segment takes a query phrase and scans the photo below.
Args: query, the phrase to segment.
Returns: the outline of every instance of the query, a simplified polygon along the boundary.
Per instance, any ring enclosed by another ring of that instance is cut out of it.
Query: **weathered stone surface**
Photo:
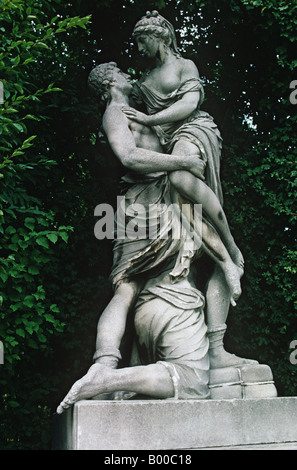
[[[254,365],[249,365],[216,369],[210,370],[210,382],[209,386],[212,399],[249,398],[268,398],[277,396],[277,391],[274,384],[272,371],[268,365],[262,364],[252,364]]]
[[[97,450],[140,450],[224,448],[242,446],[273,445],[277,447],[290,444],[290,449],[297,444],[297,422],[296,417],[297,397],[278,397],[280,398],[215,400],[136,400],[114,402],[110,401],[80,401],[64,414],[55,416],[55,432],[54,449]]]

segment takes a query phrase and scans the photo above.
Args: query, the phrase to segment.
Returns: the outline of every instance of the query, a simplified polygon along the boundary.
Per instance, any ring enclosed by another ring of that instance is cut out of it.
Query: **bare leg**
[[[171,377],[167,369],[161,364],[152,364],[145,366],[137,366],[114,370],[107,367],[101,364],[94,364],[89,370],[86,375],[76,382],[72,387],[64,399],[57,408],[57,413],[60,414],[79,400],[88,399],[98,394],[107,393],[124,390],[142,394],[157,398],[169,398],[174,396],[174,389]]]
[[[217,233],[210,228],[206,223],[202,223],[202,238],[204,251],[215,261],[217,265],[221,267],[223,276],[225,289],[228,301],[227,302],[223,299],[220,300],[228,304],[226,315],[225,314],[225,309],[222,309],[220,316],[224,316],[226,320],[230,303],[235,307],[237,301],[241,294],[241,284],[240,280],[243,274],[243,269],[237,266],[231,259],[229,254]],[[216,320],[212,316],[213,321]]]
[[[206,293],[206,304],[209,344],[209,350],[210,364],[211,368],[218,368],[246,364],[258,363],[255,361],[241,358],[229,353],[224,349],[223,340],[226,329],[226,320],[229,312],[230,302],[234,305],[235,296],[234,293],[238,287],[238,282],[243,273],[243,258],[241,252],[235,244],[228,225],[226,217],[220,204],[214,193],[209,189],[203,181],[193,178],[191,174],[183,171],[175,171],[168,176],[176,189],[185,197],[196,203],[202,204],[205,211],[213,221],[215,226],[224,234],[227,241],[226,245],[236,266],[237,272],[230,264],[224,250],[225,248],[217,234],[211,230],[209,226],[202,226],[202,232],[203,248],[216,262],[215,271],[209,281]],[[185,141],[179,141],[173,150],[174,154],[181,154],[185,155],[198,153],[195,145]],[[236,280],[232,288],[232,281],[233,272]],[[231,278],[227,276],[229,271],[231,274]],[[216,258],[221,257],[221,260]]]
[[[226,217],[221,205],[212,190],[201,180],[195,177],[191,173],[184,171],[175,171],[170,174],[169,178],[171,182],[180,193],[194,203],[198,204],[202,204],[203,209],[209,217],[216,228],[221,235],[224,241],[232,259],[239,267],[243,268],[243,258],[240,251],[236,245],[233,237],[230,231]]]
[[[116,369],[120,356],[119,348],[126,326],[127,315],[137,296],[140,289],[140,284],[133,281],[120,284],[111,300],[101,315],[97,327],[96,350],[94,357],[95,363],[100,363]]]
[[[174,187],[185,197],[194,203],[202,205],[205,212],[211,220],[215,227],[221,235],[224,241],[232,259],[239,267],[243,268],[244,263],[242,255],[235,242],[230,230],[225,213],[218,199],[212,190],[201,179],[197,178],[190,172],[181,170],[179,171],[174,171],[169,174],[169,178]],[[180,140],[175,146],[172,153],[176,155],[180,154],[184,155],[186,160],[188,154],[197,154],[198,150],[196,146],[189,142]]]
[[[213,273],[208,282],[206,292],[207,316],[208,329],[212,330],[225,324],[227,319],[228,314],[230,305],[230,292],[229,287],[226,282],[223,274],[219,268],[215,267],[214,273]]]
[[[249,364],[254,364],[259,363],[256,361],[239,357],[233,354],[228,353],[224,348],[223,340],[226,329],[226,321],[228,314],[230,302],[230,291],[223,274],[219,267],[215,267],[215,271],[209,281],[206,292],[206,305],[209,345],[210,368],[218,368],[235,366]]]
[[[241,284],[240,280],[243,274],[243,269],[236,265],[232,260],[220,237],[214,229],[203,221],[201,225],[195,216],[195,212],[194,210],[191,217],[191,211],[187,210],[191,206],[188,204],[182,208],[181,214],[183,226],[188,232],[197,247],[200,247],[202,241],[202,247],[206,254],[207,254],[220,266],[224,273],[227,284],[229,288],[229,301],[234,306],[236,306],[236,302],[241,294]],[[175,207],[180,207],[179,200],[179,194],[175,188],[171,188],[171,196]],[[193,216],[193,224],[191,221]]]

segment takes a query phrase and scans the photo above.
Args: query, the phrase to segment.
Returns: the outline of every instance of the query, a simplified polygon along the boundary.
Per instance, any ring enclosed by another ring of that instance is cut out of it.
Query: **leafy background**
[[[131,39],[134,24],[147,10],[156,8],[175,26],[184,56],[194,60],[205,83],[207,99],[202,107],[213,115],[225,140],[221,172],[225,198],[224,206],[234,235],[246,259],[246,271],[243,281],[243,294],[236,308],[229,311],[226,345],[232,352],[254,358],[272,367],[279,396],[296,395],[296,366],[289,362],[291,340],[297,339],[296,226],[297,149],[296,108],[289,100],[291,82],[297,79],[297,5],[295,0],[180,0],[176,1],[88,0],[1,0],[0,5],[0,79],[4,86],[4,102],[0,107],[0,321],[0,339],[4,346],[5,363],[0,366],[0,449],[51,449],[52,414],[72,383],[86,371],[93,355],[98,317],[112,295],[108,278],[112,260],[111,243],[94,238],[94,209],[97,204],[109,202],[115,206],[119,180],[123,171],[100,136],[100,110],[89,94],[86,83],[88,74],[95,64],[112,60],[138,77],[144,65]]]

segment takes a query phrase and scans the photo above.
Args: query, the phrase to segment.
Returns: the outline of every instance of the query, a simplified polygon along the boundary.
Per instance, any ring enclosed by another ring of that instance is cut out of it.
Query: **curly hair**
[[[180,55],[178,50],[176,38],[174,29],[171,23],[159,14],[157,10],[151,12],[147,11],[145,16],[142,17],[136,24],[134,28],[132,36],[135,38],[140,35],[152,35],[158,38],[162,38],[168,46],[170,46],[173,51],[176,55]]]
[[[117,68],[117,64],[114,62],[110,62],[108,63],[104,63],[97,66],[90,72],[88,79],[88,85],[92,93],[98,98],[101,105],[104,105],[108,100],[110,96],[110,86],[113,79],[114,69]]]

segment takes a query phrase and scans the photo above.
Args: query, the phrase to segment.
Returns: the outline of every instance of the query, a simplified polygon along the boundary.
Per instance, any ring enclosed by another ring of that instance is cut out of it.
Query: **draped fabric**
[[[194,243],[187,235],[186,229],[182,224],[178,204],[172,204],[172,189],[165,173],[159,173],[147,175],[130,174],[123,178],[125,192],[122,200],[117,210],[115,221],[115,236],[113,250],[114,255],[112,271],[110,277],[114,286],[121,282],[143,274],[147,277],[154,276],[158,267],[171,263],[171,257],[175,258],[175,264],[172,271],[172,282],[176,282],[180,278],[186,277],[189,272],[191,260],[199,253],[194,247]]]
[[[167,175],[160,173],[148,175],[127,175],[123,178],[125,186],[124,195],[116,215],[114,250],[114,261],[111,278],[114,285],[134,277],[139,278],[143,274],[146,282],[137,300],[134,319],[135,335],[131,366],[159,363],[166,368],[172,380],[175,399],[203,399],[209,397],[208,381],[209,377],[209,366],[207,328],[204,319],[204,296],[195,288],[191,278],[191,262],[199,253],[181,223],[178,210],[172,207],[172,194]],[[132,224],[137,213],[137,224]],[[133,230],[136,226],[137,236]],[[123,239],[117,236],[123,234]]]
[[[152,115],[168,108],[180,99],[187,93],[196,91],[200,91],[200,101],[197,109],[185,120],[172,122],[160,125],[153,126],[166,152],[171,153],[176,142],[181,139],[186,139],[190,141],[198,147],[201,154],[201,158],[207,162],[205,183],[211,188],[218,198],[222,205],[223,197],[220,179],[220,163],[222,144],[222,139],[219,131],[212,117],[206,112],[199,110],[204,98],[203,86],[200,79],[194,78],[186,81],[177,89],[171,93],[166,95],[159,92],[141,81],[136,83],[131,95],[135,103],[140,104],[143,102],[146,106],[148,114]]]
[[[208,398],[209,363],[207,329],[204,318],[204,297],[195,287],[191,280],[191,262],[202,252],[193,243],[181,221],[179,211],[172,202],[180,199],[175,190],[171,187],[166,173],[155,173],[144,175],[130,173],[123,178],[124,188],[122,201],[118,208],[115,221],[114,260],[111,277],[114,287],[126,280],[143,276],[146,282],[137,300],[135,308],[135,339],[131,365],[158,363],[166,368],[171,377],[175,393],[174,397],[179,399]],[[198,109],[187,120],[156,126],[155,130],[166,152],[171,152],[177,139],[188,139],[200,149],[201,156],[207,163],[206,182],[222,203],[222,193],[219,175],[221,148],[221,138],[216,125],[208,114]],[[197,78],[186,82],[177,90],[167,96],[162,95],[140,83],[135,86],[134,98],[144,100],[150,115],[171,105],[188,92],[200,90],[202,102],[204,96],[202,83]]]
[[[134,352],[133,365],[159,363],[166,367],[171,377],[175,392],[174,398],[182,399],[209,398],[208,384],[209,376],[208,339],[206,334],[207,328],[205,324],[203,311],[204,303],[204,296],[186,279],[181,279],[172,286],[170,278],[169,271],[163,273],[148,282],[138,298],[135,311],[135,320],[136,340]]]

